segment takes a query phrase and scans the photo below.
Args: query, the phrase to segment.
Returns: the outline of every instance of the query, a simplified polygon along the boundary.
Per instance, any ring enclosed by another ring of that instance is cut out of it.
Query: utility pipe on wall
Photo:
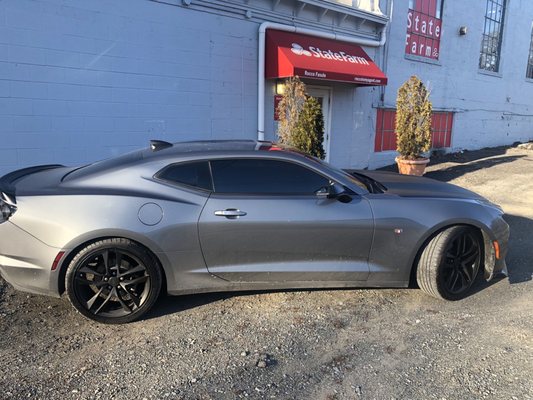
[[[274,29],[282,31],[292,32],[315,36],[317,37],[336,40],[371,47],[379,47],[384,45],[386,41],[386,29],[388,24],[381,30],[381,40],[373,40],[353,37],[298,27],[268,22],[263,22],[259,28],[258,83],[258,118],[257,139],[262,141],[265,137],[265,57],[266,29]]]

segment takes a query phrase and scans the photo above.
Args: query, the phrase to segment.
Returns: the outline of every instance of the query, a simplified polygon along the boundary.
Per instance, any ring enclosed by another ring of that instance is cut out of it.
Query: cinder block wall
[[[408,0],[394,0],[394,13],[389,40],[387,75],[389,79],[385,95],[385,105],[394,108],[398,87],[412,75],[416,75],[429,84],[434,107],[455,112],[454,125],[452,136],[452,150],[471,149],[510,144],[516,141],[527,141],[533,139],[533,81],[526,79],[526,69],[530,46],[533,15],[533,2],[520,0],[509,0],[504,25],[500,73],[493,76],[482,72],[478,67],[485,13],[486,1],[444,1],[440,58],[437,64],[408,60],[404,56]],[[370,165],[375,167],[390,163],[394,158],[392,152],[374,153]],[[460,26],[467,26],[467,34],[461,37],[458,33]]]
[[[145,0],[101,0],[79,1],[45,0],[4,0],[0,5],[0,174],[28,165],[48,163],[76,164],[104,158],[146,145],[149,139],[156,138],[173,141],[218,138],[253,138],[256,131],[257,73],[257,23],[198,12]]]

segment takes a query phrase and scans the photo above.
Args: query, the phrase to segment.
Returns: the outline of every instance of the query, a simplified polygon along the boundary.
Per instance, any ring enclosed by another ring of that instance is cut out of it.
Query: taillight
[[[56,256],[52,264],[51,270],[54,271],[56,270],[62,258],[65,253],[64,251],[60,251]]]
[[[15,212],[17,208],[14,202],[5,194],[0,192],[0,223],[7,221]]]

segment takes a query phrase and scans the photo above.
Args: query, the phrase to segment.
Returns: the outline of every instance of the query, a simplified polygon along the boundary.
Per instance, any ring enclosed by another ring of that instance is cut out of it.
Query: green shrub
[[[322,144],[324,135],[324,120],[322,110],[320,105],[316,99],[306,94],[305,84],[297,77],[286,79],[284,93],[277,110],[279,116],[278,135],[280,143],[288,145],[313,156],[323,159],[326,156]]]
[[[407,159],[414,160],[421,157],[422,153],[429,151],[431,147],[431,126],[432,104],[429,100],[429,92],[417,76],[412,76],[409,80],[402,85],[398,91],[397,101],[396,122],[395,128],[397,136],[397,150],[402,158]]]

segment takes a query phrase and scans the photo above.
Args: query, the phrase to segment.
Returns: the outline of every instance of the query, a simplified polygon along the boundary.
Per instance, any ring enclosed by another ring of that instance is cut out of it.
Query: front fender
[[[483,243],[488,250],[485,257],[486,271],[486,278],[490,278],[500,270],[503,270],[502,261],[507,249],[508,227],[499,212],[467,199],[418,198],[394,196],[385,194],[372,196],[370,200],[375,218],[375,231],[373,244],[369,261],[371,272],[370,281],[399,281],[408,286],[413,269],[416,265],[419,255],[429,240],[442,230],[454,225],[468,225],[479,229],[483,236]],[[500,259],[492,255],[494,241],[500,242]]]

